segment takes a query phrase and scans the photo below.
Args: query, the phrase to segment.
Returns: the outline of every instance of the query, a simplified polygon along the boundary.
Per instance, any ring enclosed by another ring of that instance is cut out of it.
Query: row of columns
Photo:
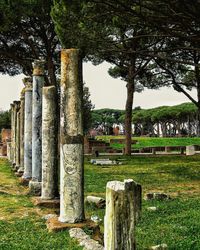
[[[24,79],[23,81],[25,86],[22,91],[20,101],[15,101],[11,104],[12,128],[12,136],[10,160],[13,164],[14,169],[18,171],[18,174],[22,174],[22,181],[29,183],[29,188],[32,193],[37,192],[41,189],[41,199],[54,199],[58,197],[58,148],[60,148],[60,214],[59,221],[64,222],[73,223],[84,220],[83,168],[83,135],[82,112],[82,84],[80,74],[80,70],[82,65],[79,59],[79,51],[74,48],[69,50],[63,50],[61,54],[61,69],[60,100],[56,99],[57,91],[54,86],[45,87],[45,70],[44,68],[45,62],[41,60],[35,60],[33,64],[33,77]],[[57,112],[56,105],[60,102],[60,134],[57,133]],[[58,147],[58,136],[60,143],[60,147]]]
[[[45,87],[44,72],[44,62],[39,60],[35,61],[33,65],[33,83],[31,78],[24,78],[24,84],[25,86],[21,93],[20,101],[15,101],[11,104],[12,124],[12,137],[10,159],[18,173],[23,173],[22,180],[28,182],[30,190],[37,190],[41,188],[41,199],[46,200],[54,199],[59,196],[58,187],[58,147],[60,151],[60,215],[58,219],[61,222],[74,223],[83,221],[85,217],[84,213],[83,150],[82,97],[83,93],[81,75],[82,65],[79,59],[79,52],[75,49],[63,50],[61,54],[61,69],[60,100],[57,99],[56,90],[55,86]],[[126,180],[122,183],[116,181],[107,183],[106,197],[105,232],[104,237],[105,249],[109,250],[116,249],[123,249],[134,250],[136,245],[135,240],[135,224],[140,216],[141,202],[141,186],[130,180]],[[57,102],[60,102],[60,133],[57,132]],[[58,136],[59,137],[59,148],[58,146]]]

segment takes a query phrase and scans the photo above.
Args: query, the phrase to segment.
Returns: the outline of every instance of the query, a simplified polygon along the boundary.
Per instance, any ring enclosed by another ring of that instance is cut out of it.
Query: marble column
[[[13,164],[14,168],[15,168],[17,161],[17,156],[18,152],[17,149],[18,151],[17,144],[17,112],[19,111],[20,107],[20,101],[14,101],[14,107],[13,122],[14,127],[13,128]]]
[[[58,139],[57,128],[56,101],[57,103],[56,96],[56,86],[51,86],[49,87],[43,87],[42,115],[42,186],[41,199],[53,199],[58,197],[58,152],[57,147],[58,147],[57,143]]]
[[[84,201],[83,178],[83,134],[82,111],[82,71],[82,64],[79,59],[79,51],[75,49],[66,49],[61,51],[61,101],[60,108],[61,106],[60,123],[60,214],[59,221],[62,222],[75,223],[84,220]]]
[[[31,179],[32,175],[32,79],[30,78],[26,78],[26,81],[24,82],[25,86],[25,104],[24,127],[24,172],[22,178],[22,179],[29,180]]]
[[[24,123],[25,107],[25,88],[23,88],[21,92],[20,100],[21,104],[20,113],[20,167],[18,171],[19,173],[23,173],[24,171]],[[23,82],[26,81],[26,78],[24,78]]]
[[[42,167],[42,88],[44,85],[44,61],[40,60],[35,60],[33,64],[33,95],[32,116],[32,179],[29,184],[30,191],[33,195],[34,194],[36,190],[37,195],[40,189],[41,190]]]
[[[17,171],[20,167],[20,108],[19,111],[17,113],[17,122],[16,126],[17,124],[16,129],[16,167],[15,167]]]
[[[14,149],[13,151],[14,147],[14,104],[12,104],[14,103],[10,104],[11,114],[11,142],[10,157],[10,162],[13,163],[14,159]]]

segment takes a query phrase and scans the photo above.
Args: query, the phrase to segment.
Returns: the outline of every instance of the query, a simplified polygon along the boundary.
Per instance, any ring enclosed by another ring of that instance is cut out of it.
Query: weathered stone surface
[[[101,198],[102,197],[91,196],[87,196],[85,200],[86,202],[86,203],[95,205],[96,207],[101,208],[105,208],[106,203],[105,199]]]
[[[31,179],[32,178],[24,178],[23,175],[21,179],[20,177],[20,184],[24,186],[28,186]]]
[[[20,108],[19,111],[17,113],[17,122],[16,126],[17,124],[16,131],[16,168],[19,169],[20,167]]]
[[[148,207],[147,210],[150,211],[157,211],[157,207]]]
[[[17,147],[16,143],[17,145],[17,113],[19,110],[20,106],[20,102],[18,101],[14,101],[13,104],[14,104],[13,113],[13,126],[12,141],[13,157],[13,162],[11,163],[16,164]]]
[[[21,102],[20,109],[20,167],[18,171],[19,173],[23,173],[24,171],[24,125],[25,119],[24,121],[25,111],[25,88],[23,88],[21,92],[20,101]]]
[[[79,245],[85,247],[82,249],[91,250],[102,250],[104,249],[102,245],[101,245],[96,241],[90,238],[90,236],[86,234],[83,230],[84,229],[78,228],[73,228],[69,230],[70,237],[76,239],[79,243]]]
[[[135,237],[135,220],[136,222],[135,216],[136,216],[134,200],[136,195],[134,194],[135,190],[136,183],[132,180],[125,180],[124,182],[112,181],[107,183],[106,192],[106,210],[104,222],[104,239],[105,249],[108,250],[118,249],[121,250],[126,249],[133,250],[136,248]]]
[[[167,244],[161,244],[159,245],[158,245],[150,247],[151,250],[164,250],[168,248]]]
[[[135,187],[134,194],[134,203],[135,219],[135,223],[136,223],[140,220],[142,211],[142,186],[140,184],[136,183],[135,184],[134,189]]]
[[[86,220],[79,223],[64,223],[59,221],[57,216],[56,218],[51,218],[47,220],[47,227],[50,233],[51,232],[57,232],[65,230],[68,230],[72,228],[87,228],[88,230],[92,230],[94,233],[95,234],[100,232],[100,229],[98,225],[90,220]]]
[[[44,85],[45,80],[44,79],[44,61],[40,60],[35,60],[33,64],[33,90],[32,111],[32,180],[35,182],[41,182],[42,178],[42,134],[41,136],[42,130],[42,88]]]
[[[156,193],[147,193],[145,199],[148,200],[163,200],[170,199],[172,198],[168,195],[164,193],[158,193],[154,192]]]
[[[58,217],[57,216],[56,214],[47,214],[48,215],[45,215],[41,218],[45,220],[46,220],[54,218]]]
[[[24,172],[18,172],[18,170],[15,174],[16,177],[22,177],[23,173]]]
[[[24,173],[22,178],[30,180],[30,179],[32,176],[32,81],[31,83],[32,79],[31,78],[27,78],[25,82],[24,80],[25,88],[25,108],[24,127]]]
[[[7,142],[7,157],[10,162],[11,160],[11,149],[12,151],[11,146],[11,142]]]
[[[75,49],[70,49],[68,50],[62,50],[61,55],[61,89],[60,132],[60,214],[59,221],[71,223],[79,222],[84,220],[84,208],[83,173],[83,135],[82,112],[82,97],[83,89],[80,69],[82,68],[79,58],[79,51]]]
[[[12,103],[10,104],[11,116],[11,145],[10,158],[10,162],[13,163],[13,157],[14,159],[13,152],[13,144],[14,138],[13,140],[14,126],[14,118],[13,120],[14,114],[14,104]]]
[[[187,156],[192,155],[196,154],[195,153],[195,146],[193,145],[188,145],[190,146],[186,146],[186,154]]]
[[[49,87],[44,87],[43,89],[42,120],[42,177],[42,193],[41,198],[46,200],[47,199],[53,199],[58,196],[58,161],[57,146],[58,148],[57,142],[56,115],[56,89],[54,85]]]
[[[34,196],[40,196],[41,194],[41,182],[36,181],[32,181],[32,179],[29,183],[29,194],[33,195]]]
[[[33,199],[33,202],[35,206],[50,208],[59,208],[60,206],[60,200],[58,199],[50,199],[52,200],[47,199],[47,200],[41,198],[41,197],[37,197]]]

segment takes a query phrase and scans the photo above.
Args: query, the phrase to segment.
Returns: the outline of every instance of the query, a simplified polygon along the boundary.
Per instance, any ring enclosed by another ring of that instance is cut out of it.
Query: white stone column
[[[14,104],[12,104],[14,103],[10,104],[11,114],[11,145],[10,158],[10,162],[13,163],[14,159]]]
[[[18,141],[17,120],[17,114],[20,108],[20,101],[14,101],[14,115],[13,119],[14,123],[14,146],[13,165],[15,170],[18,166],[16,166],[18,158],[17,159],[18,155],[18,146],[17,148],[18,144],[17,146]]]
[[[24,127],[24,173],[22,177],[23,179],[30,180],[32,176],[32,81],[31,83],[32,79],[28,77],[25,83],[25,108]]]
[[[33,194],[39,194],[39,190],[41,190],[42,168],[42,88],[44,85],[44,61],[40,60],[35,60],[33,64],[33,96],[32,117],[32,179],[29,184],[30,192]]]
[[[23,173],[24,171],[24,121],[25,109],[24,111],[25,107],[25,88],[23,88],[21,92],[20,100],[21,104],[20,113],[20,167],[18,171],[19,173]],[[26,77],[23,81],[24,82],[26,81]]]
[[[20,108],[19,111],[17,113],[16,129],[16,167],[15,167],[17,171],[20,167]],[[19,103],[19,108],[20,106],[20,101]]]
[[[58,146],[57,141],[58,143],[57,125],[56,102],[59,102],[56,99],[56,86],[51,86],[49,87],[43,87],[42,117],[42,186],[41,199],[53,199],[58,197]]]
[[[126,180],[123,182],[115,181],[111,181],[107,183],[106,192],[106,211],[104,221],[104,244],[106,250],[124,250],[122,249],[131,250],[136,250],[135,237],[135,220],[136,222],[135,215],[136,217],[135,209],[136,207],[134,203],[135,201],[135,193],[136,187],[135,189],[136,183],[132,180]]]
[[[60,137],[60,214],[59,221],[62,222],[75,223],[84,220],[84,201],[83,178],[83,135],[82,112],[82,72],[81,73],[82,65],[79,59],[79,51],[75,49],[67,49],[61,51],[61,92]]]
[[[11,142],[7,142],[7,157],[10,162],[11,159]]]

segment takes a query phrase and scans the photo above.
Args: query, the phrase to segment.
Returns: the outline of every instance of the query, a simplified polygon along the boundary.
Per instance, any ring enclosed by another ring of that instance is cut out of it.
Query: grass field
[[[170,195],[172,199],[164,201],[147,201],[143,200],[142,215],[141,220],[137,226],[137,249],[142,250],[147,249],[151,246],[166,242],[168,249],[195,250],[200,249],[200,214],[199,210],[200,206],[200,155],[190,156],[191,157],[181,156],[148,156],[126,157],[122,156],[113,158],[121,161],[124,165],[102,167],[93,165],[89,163],[90,157],[85,157],[85,195],[96,195],[105,197],[105,191],[106,183],[111,180],[122,180],[131,178],[143,185],[143,196],[149,192],[164,192]],[[26,195],[27,189],[19,185],[16,178],[11,172],[8,163],[1,159],[0,164],[0,249],[66,249],[70,250],[83,248],[77,246],[69,237],[67,232],[49,234],[46,229],[45,221],[41,219],[42,215],[53,212],[46,209],[39,209],[33,206],[30,197]],[[103,220],[105,210],[87,206],[85,210],[88,218],[92,215],[97,215]],[[147,208],[151,206],[156,206],[158,211],[148,211]],[[103,221],[101,227],[103,231]]]
[[[46,230],[45,220],[41,219],[43,215],[54,212],[54,211],[47,209],[41,209],[34,207],[31,201],[31,197],[27,195],[28,189],[18,184],[17,178],[13,176],[13,173],[11,173],[11,169],[7,161],[0,159],[0,250],[45,250],[49,249],[58,250],[78,250],[83,248],[78,246],[69,236],[68,232],[63,232],[56,234],[52,233],[48,233],[47,228]]]
[[[174,138],[174,137],[167,138],[149,137],[133,137],[133,139],[138,141],[137,144],[133,144],[132,147],[133,148],[137,149],[137,148],[161,146],[179,146],[196,145],[200,145],[200,138],[198,137],[191,138],[191,137]],[[98,136],[95,138],[104,140],[108,142],[111,140],[109,139],[120,138],[124,138],[124,136]],[[124,145],[115,143],[116,144],[111,144],[112,147],[118,149],[120,149],[124,147]]]

